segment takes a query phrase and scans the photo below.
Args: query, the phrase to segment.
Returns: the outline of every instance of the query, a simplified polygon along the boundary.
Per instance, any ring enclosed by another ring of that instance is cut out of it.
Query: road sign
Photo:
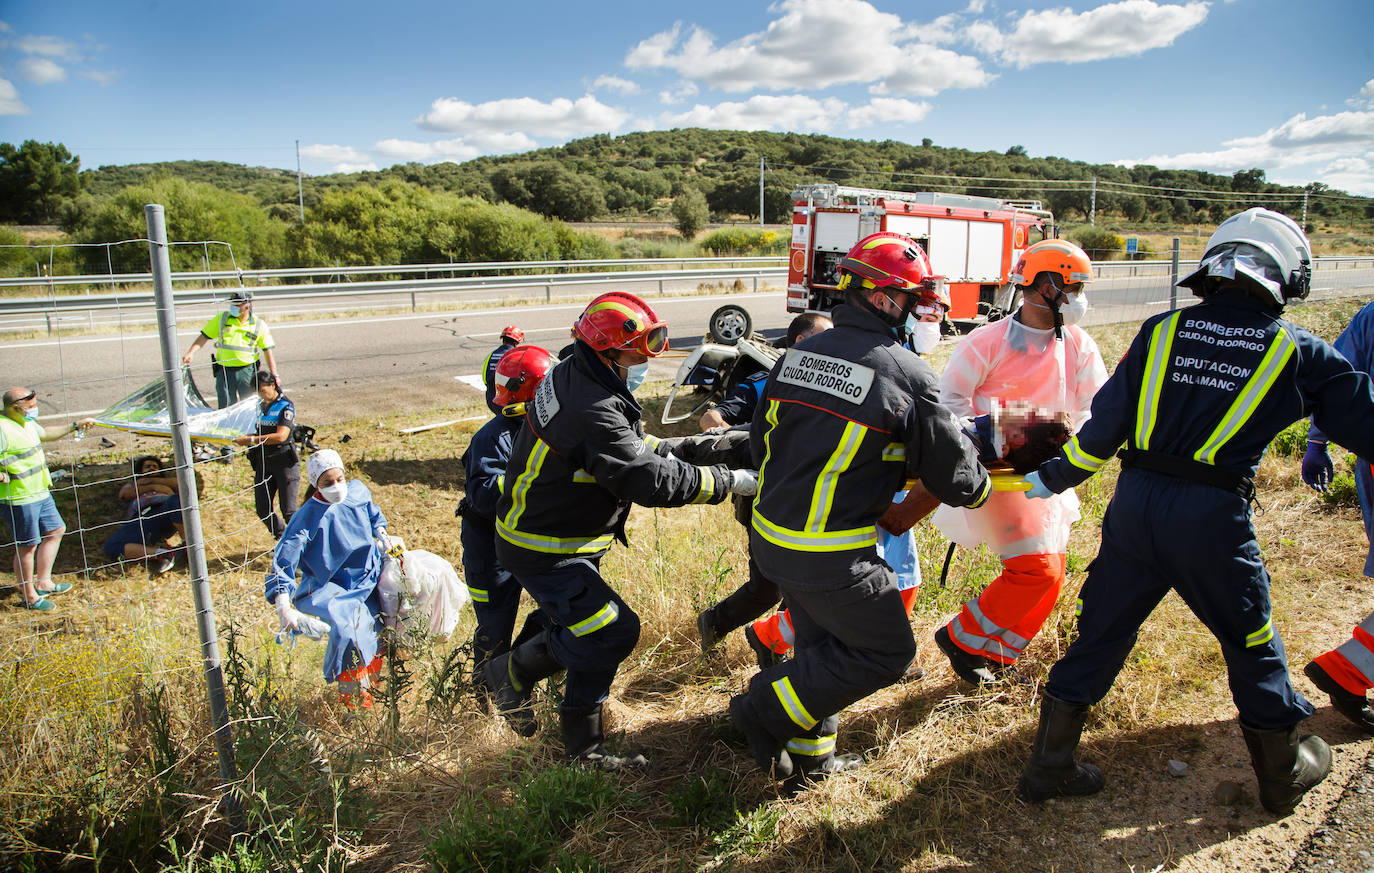
[[[1138,238],[1127,238],[1125,241],[1125,250],[1128,255],[1132,255],[1138,252]]]

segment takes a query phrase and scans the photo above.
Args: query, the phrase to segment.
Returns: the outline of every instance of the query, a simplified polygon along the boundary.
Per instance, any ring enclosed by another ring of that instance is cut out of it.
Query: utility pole
[[[300,157],[299,140],[295,140],[297,162],[298,196],[299,211],[301,223],[304,226],[303,188]]]
[[[1301,226],[1306,233],[1307,219],[1308,191],[1304,188],[1302,211],[1302,215]]]
[[[1097,181],[1096,176],[1093,176],[1092,181],[1091,207],[1090,214],[1090,224],[1095,227],[1096,195],[1096,187]]]
[[[764,225],[764,178],[765,160],[763,156],[760,156],[759,173],[759,219],[761,229]]]

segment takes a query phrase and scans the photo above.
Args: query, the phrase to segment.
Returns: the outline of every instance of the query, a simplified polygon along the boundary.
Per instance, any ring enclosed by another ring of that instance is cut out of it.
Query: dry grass
[[[1008,683],[975,692],[957,684],[929,635],[999,571],[985,552],[959,552],[946,589],[937,586],[945,544],[929,525],[918,530],[925,582],[912,620],[927,678],[873,694],[841,717],[840,750],[865,754],[867,767],[786,800],[761,776],[726,727],[725,705],[753,673],[753,659],[738,633],[716,657],[700,655],[693,616],[744,579],[744,536],[726,506],[633,511],[630,548],[614,548],[602,568],[643,618],[642,642],[617,677],[609,714],[617,745],[647,754],[649,770],[611,777],[628,799],[609,814],[585,820],[563,846],[605,870],[642,872],[732,867],[757,871],[1282,869],[1338,793],[1349,768],[1368,748],[1313,695],[1321,710],[1312,725],[1337,747],[1338,772],[1287,822],[1277,824],[1250,800],[1228,807],[1212,798],[1219,782],[1236,782],[1255,793],[1216,643],[1173,595],[1153,614],[1116,686],[1092,715],[1081,754],[1108,770],[1109,785],[1098,797],[1027,807],[1011,792],[1034,732],[1040,684],[1073,635],[1073,601],[1097,546],[1100,520],[1115,481],[1115,464],[1080,489],[1084,515],[1070,543],[1070,578],[1058,606]],[[165,681],[186,767],[199,774],[180,827],[193,834],[214,795],[212,757],[183,573],[155,582],[136,568],[126,575],[103,572],[69,597],[60,616],[31,625],[18,609],[0,613],[0,650],[17,665],[0,679],[7,739],[0,743],[0,770],[11,841],[21,834],[42,846],[41,814],[83,816],[92,772],[126,793],[152,780],[147,763],[154,749],[146,688]],[[205,466],[206,531],[231,531],[209,545],[219,618],[240,623],[253,661],[272,664],[281,685],[339,762],[349,751],[367,815],[350,848],[354,870],[425,870],[424,847],[463,797],[509,804],[530,776],[558,763],[561,754],[552,695],[541,695],[542,733],[524,741],[466,694],[449,714],[425,706],[444,657],[472,634],[469,615],[450,642],[414,650],[411,689],[399,705],[400,734],[392,733],[383,706],[356,718],[339,710],[319,681],[319,646],[303,641],[292,650],[273,645],[260,585],[270,539],[253,518],[241,464]],[[1269,457],[1261,467],[1257,531],[1274,580],[1275,618],[1295,665],[1339,642],[1374,604],[1361,571],[1366,544],[1357,508],[1326,509],[1300,483],[1297,458]],[[402,438],[397,428],[479,412],[462,406],[382,419],[352,420],[330,429],[328,438],[410,545],[459,560],[459,526],[452,514],[463,484],[458,458],[479,421]],[[1360,303],[1296,308],[1293,317],[1331,339]],[[1115,327],[1094,332],[1109,363],[1118,360],[1134,331]],[[112,453],[87,455],[83,476],[108,476],[118,460]],[[28,729],[37,715],[57,709],[85,712]],[[721,815],[682,816],[694,804],[724,808]],[[1182,780],[1166,775],[1170,758],[1190,765]],[[68,544],[62,559],[70,571],[80,554]]]

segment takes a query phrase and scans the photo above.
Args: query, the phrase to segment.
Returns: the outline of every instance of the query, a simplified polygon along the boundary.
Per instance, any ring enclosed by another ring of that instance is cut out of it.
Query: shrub
[[[1104,260],[1109,259],[1117,253],[1124,251],[1125,243],[1123,238],[1109,231],[1092,226],[1086,226],[1076,230],[1070,235],[1071,239],[1084,249],[1091,260]]]
[[[758,228],[733,227],[715,230],[706,236],[699,245],[701,249],[714,255],[751,255],[784,254],[788,246],[788,240],[777,232]]]
[[[1301,458],[1305,452],[1309,425],[1308,419],[1303,419],[1289,426],[1279,433],[1270,444],[1269,450],[1277,457]]]
[[[697,188],[688,187],[673,201],[672,212],[678,229],[684,239],[691,240],[704,228],[709,220],[709,209],[706,198]]]

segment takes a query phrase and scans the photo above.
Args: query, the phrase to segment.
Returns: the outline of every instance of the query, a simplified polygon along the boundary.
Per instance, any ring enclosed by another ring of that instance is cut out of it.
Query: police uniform
[[[495,414],[499,416],[503,409],[495,400],[496,385],[495,381],[496,369],[500,361],[511,349],[515,348],[515,344],[509,343],[503,340],[500,345],[491,351],[483,362],[483,378],[485,389],[485,402],[489,409]]]
[[[524,422],[523,415],[508,416],[503,414],[492,419],[476,432],[461,459],[465,474],[465,497],[460,504],[462,556],[466,583],[478,622],[474,636],[475,660],[479,664],[509,648],[518,610],[521,588],[510,572],[503,568],[496,554],[495,515],[515,434]]]
[[[1078,636],[1048,675],[1047,695],[1077,707],[1095,703],[1107,693],[1135,642],[1139,626],[1172,587],[1220,642],[1241,724],[1260,731],[1284,730],[1311,714],[1314,708],[1289,682],[1283,644],[1270,616],[1269,582],[1251,520],[1254,472],[1265,449],[1280,430],[1309,414],[1334,439],[1363,456],[1374,457],[1374,403],[1369,379],[1321,339],[1280,319],[1274,307],[1238,288],[1215,292],[1196,305],[1146,320],[1127,354],[1093,401],[1091,417],[1059,456],[1040,467],[1043,484],[1056,493],[1088,479],[1125,443],[1116,491],[1104,517],[1101,546],[1079,597]]]
[[[731,390],[723,401],[715,407],[715,410],[728,425],[737,425],[751,422],[768,376],[768,371],[763,370],[752,374],[741,381]]]
[[[754,675],[748,693],[732,701],[732,716],[765,731],[792,756],[820,763],[833,756],[838,711],[901,678],[917,650],[892,569],[877,556],[877,522],[910,473],[944,503],[979,506],[991,493],[991,482],[951,413],[939,403],[935,374],[927,364],[895,341],[891,326],[871,312],[845,304],[833,311],[834,328],[810,337],[788,350],[772,371],[752,425],[751,445],[760,468],[760,488],[752,517],[751,550],[764,574],[779,584],[790,611],[796,646],[794,659]]]
[[[257,434],[261,436],[273,436],[282,425],[288,428],[288,436],[285,442],[273,445],[259,444],[250,447],[247,452],[249,462],[254,472],[254,496],[257,515],[276,538],[280,538],[296,509],[300,476],[298,455],[291,435],[296,423],[294,403],[284,394],[280,394],[274,401],[260,401],[257,422]],[[274,496],[280,505],[280,516],[275,512],[273,506]]]
[[[206,323],[200,332],[206,339],[215,341],[214,370],[218,406],[222,409],[255,392],[254,380],[259,353],[263,350],[274,348],[275,343],[265,322],[253,315],[245,322],[227,312],[221,312]]]
[[[496,557],[531,595],[555,627],[548,635],[548,649],[567,674],[564,710],[598,706],[607,696],[619,663],[631,653],[639,637],[639,617],[600,576],[599,561],[616,538],[625,543],[624,525],[631,503],[668,508],[693,503],[720,503],[727,495],[732,476],[725,466],[698,467],[654,452],[657,440],[644,434],[640,420],[643,411],[623,382],[587,344],[578,341],[572,357],[559,363],[540,384],[533,400],[526,404],[526,424],[515,436],[501,496],[496,507]]]

